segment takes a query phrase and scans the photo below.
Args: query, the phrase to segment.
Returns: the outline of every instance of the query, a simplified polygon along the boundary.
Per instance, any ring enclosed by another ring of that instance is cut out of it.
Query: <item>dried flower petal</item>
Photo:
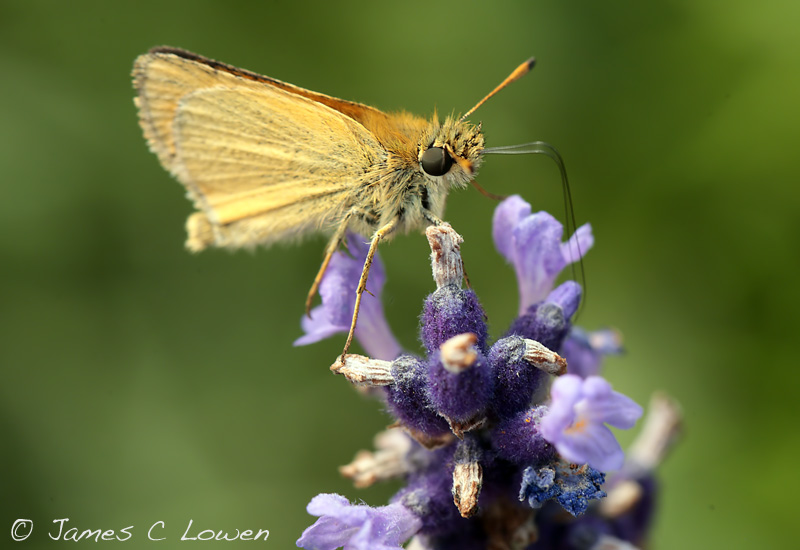
[[[453,473],[453,485],[452,490],[454,502],[462,517],[467,518],[472,516],[477,512],[478,504],[478,498],[480,494],[483,482],[483,472],[480,462],[481,454],[476,442],[472,439],[466,439],[459,443],[454,457],[455,465]]]
[[[450,285],[454,285],[460,288],[464,274],[462,261],[460,253],[460,244],[463,243],[463,238],[453,230],[449,224],[445,223],[440,225],[427,227],[426,234],[430,245],[433,276],[438,288]]]
[[[567,367],[567,363],[563,358],[540,343],[529,339],[525,339],[525,352],[524,359],[537,368],[552,375],[561,375],[566,373]]]
[[[374,452],[363,450],[358,452],[351,463],[340,467],[339,471],[343,477],[353,480],[354,486],[360,488],[368,487],[377,482],[401,477],[410,471],[412,465],[408,459],[413,447],[412,440],[400,430],[392,429],[378,433],[374,439],[376,450]]]
[[[390,361],[379,360],[355,354],[349,354],[339,359],[329,368],[335,373],[344,375],[352,384],[370,386],[385,386],[391,384],[394,380],[391,373],[392,365]]]

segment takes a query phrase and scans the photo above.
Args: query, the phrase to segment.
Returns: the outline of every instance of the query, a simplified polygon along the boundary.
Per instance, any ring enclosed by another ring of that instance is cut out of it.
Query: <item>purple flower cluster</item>
[[[397,420],[396,427],[378,435],[374,452],[363,451],[340,472],[360,487],[391,478],[403,478],[407,484],[382,508],[354,505],[338,495],[318,495],[309,505],[308,512],[321,518],[298,539],[298,546],[307,549],[396,549],[413,536],[408,548],[433,550],[503,548],[590,548],[596,543],[639,544],[649,522],[652,497],[651,473],[661,456],[648,445],[627,461],[608,425],[625,429],[633,426],[643,410],[597,375],[604,354],[620,352],[619,337],[612,331],[585,332],[572,327],[571,320],[580,303],[581,287],[571,280],[552,288],[561,270],[594,244],[589,225],[579,228],[566,244],[561,242],[563,227],[547,213],[531,214],[530,206],[517,196],[502,202],[495,214],[493,235],[497,248],[516,270],[520,291],[520,314],[503,337],[490,344],[483,308],[473,290],[462,288],[461,238],[447,225],[427,229],[437,290],[425,299],[419,335],[426,355],[402,354],[383,316],[378,295],[386,276],[377,261],[370,276],[373,302],[363,301],[356,337],[371,357],[350,354],[331,367],[357,385],[381,388],[386,407]],[[355,288],[366,251],[356,236],[347,241],[352,256],[337,252],[320,288],[323,302],[303,324],[307,334],[295,344],[306,344],[347,329]],[[658,426],[658,442],[674,434],[674,426]],[[607,483],[603,472],[621,470]]]

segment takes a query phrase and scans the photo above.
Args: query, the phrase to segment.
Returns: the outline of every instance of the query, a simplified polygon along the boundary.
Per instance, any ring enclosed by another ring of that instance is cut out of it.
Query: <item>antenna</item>
[[[565,212],[565,225],[566,227],[573,279],[579,279],[582,287],[582,298],[575,319],[579,316],[583,309],[587,294],[586,279],[582,256],[585,251],[581,250],[580,243],[576,237],[574,245],[577,250],[573,252],[572,236],[578,233],[572,197],[564,161],[556,149],[548,143],[541,141],[536,141],[517,145],[493,147],[484,149],[485,154],[504,154],[508,155],[529,154],[542,154],[552,159],[557,164],[562,180],[562,187]]]
[[[465,114],[459,119],[459,122],[463,122],[484,103],[498,92],[513,82],[519,79],[530,71],[533,67],[535,63],[535,58],[532,57],[516,68],[509,76]]]

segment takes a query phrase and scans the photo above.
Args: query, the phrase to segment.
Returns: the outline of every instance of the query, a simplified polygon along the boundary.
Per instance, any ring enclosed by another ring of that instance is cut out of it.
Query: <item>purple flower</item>
[[[567,460],[581,464],[587,463],[601,471],[615,470],[623,466],[624,454],[618,442],[606,423],[621,429],[630,429],[642,413],[642,408],[629,398],[612,390],[610,384],[601,377],[593,376],[583,379],[578,376],[568,374],[555,379],[551,389],[551,402],[548,413],[541,419],[540,432],[545,439],[555,446],[560,455]]]
[[[550,292],[543,301],[529,307],[526,312],[513,321],[507,334],[515,334],[538,341],[547,347],[556,350],[560,349],[571,327],[571,319],[577,310],[581,295],[581,287],[573,281],[566,281]]]
[[[529,307],[545,299],[553,287],[555,279],[565,266],[580,259],[593,245],[593,238],[589,224],[582,225],[571,237],[567,243],[562,243],[563,225],[546,212],[531,213],[531,206],[516,194],[502,202],[495,211],[493,222],[493,236],[496,248],[515,268],[519,285],[520,299],[519,314],[524,314]]]
[[[568,372],[585,378],[599,374],[605,355],[619,354],[623,352],[620,333],[612,329],[606,329],[588,332],[578,327],[573,327],[563,344],[562,353],[568,363]]]
[[[391,372],[394,383],[387,388],[387,403],[393,414],[407,426],[433,437],[447,433],[449,429],[447,422],[435,409],[430,400],[427,388],[428,384],[427,365],[419,358],[409,355],[403,355],[393,361]]]
[[[335,494],[320,494],[313,498],[307,507],[308,513],[320,517],[313,525],[306,529],[297,543],[298,547],[308,550],[332,550],[342,547],[346,550],[402,550],[402,544],[419,530],[422,521],[402,504],[397,503],[375,508],[364,505],[353,505],[345,497]]]
[[[457,421],[466,421],[484,410],[493,393],[493,371],[483,354],[474,347],[478,337],[470,332],[452,338],[444,343],[441,348],[430,355],[428,365],[428,394],[432,404],[439,413],[447,418]]]
[[[482,350],[485,348],[488,331],[485,320],[484,311],[478,299],[473,290],[464,290],[453,284],[440,287],[426,298],[421,319],[420,339],[430,354],[451,337],[466,333],[474,333],[477,337],[477,347]]]
[[[491,433],[493,446],[498,456],[515,464],[539,464],[546,461],[552,461],[555,454],[553,447],[540,435],[540,421],[547,411],[547,406],[538,406],[521,412],[515,416],[499,422],[493,429]]]
[[[336,251],[322,280],[319,291],[323,304],[311,310],[311,318],[304,316],[300,324],[306,334],[295,341],[294,346],[307,345],[349,330],[354,310],[355,293],[369,247],[360,236],[350,233],[347,238],[347,246],[352,256],[342,251]],[[391,331],[385,318],[380,295],[386,279],[385,270],[377,254],[369,274],[368,289],[374,294],[365,293],[362,300],[355,337],[370,356],[390,361],[400,354],[401,348]]]
[[[541,468],[528,467],[524,472],[519,496],[520,500],[527,500],[529,505],[536,510],[549,500],[555,500],[566,510],[575,517],[584,513],[588,506],[588,500],[604,498],[607,494],[600,489],[605,480],[604,474],[589,466],[578,467],[557,462]]]

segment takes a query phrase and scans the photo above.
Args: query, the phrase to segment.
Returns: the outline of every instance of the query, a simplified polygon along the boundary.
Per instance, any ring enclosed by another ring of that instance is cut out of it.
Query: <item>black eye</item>
[[[446,174],[450,169],[453,163],[453,160],[442,147],[431,147],[422,154],[421,161],[421,166],[424,172],[432,176],[440,176]]]

